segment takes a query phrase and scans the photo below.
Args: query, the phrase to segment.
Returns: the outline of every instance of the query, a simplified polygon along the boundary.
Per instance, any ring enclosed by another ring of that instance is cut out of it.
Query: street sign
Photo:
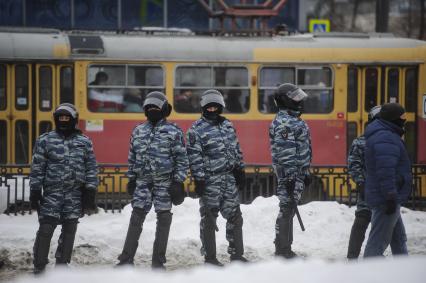
[[[313,33],[316,32],[330,32],[330,21],[327,19],[310,19],[309,22],[309,32]]]

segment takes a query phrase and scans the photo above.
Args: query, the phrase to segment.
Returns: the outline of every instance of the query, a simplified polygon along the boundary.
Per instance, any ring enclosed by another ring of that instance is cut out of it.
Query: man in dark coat
[[[404,255],[408,254],[406,243],[407,239],[403,222],[400,213],[400,207],[408,198],[410,194],[412,185],[411,163],[404,142],[401,137],[404,133],[405,115],[405,111],[403,107],[396,103],[387,103],[382,106],[380,113],[380,117],[367,126],[365,133],[366,140],[365,163],[367,176],[365,190],[367,203],[372,209],[371,230],[363,257],[382,256],[389,244],[390,244],[393,255]]]

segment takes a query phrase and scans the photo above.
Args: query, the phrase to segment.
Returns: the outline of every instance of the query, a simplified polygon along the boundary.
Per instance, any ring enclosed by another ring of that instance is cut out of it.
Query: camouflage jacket
[[[97,166],[92,144],[90,139],[79,131],[66,138],[62,135],[55,131],[51,131],[40,136],[36,141],[33,151],[30,178],[30,186],[32,190],[48,189],[55,187],[60,187],[63,182],[74,183],[75,186],[85,185],[86,188],[96,190],[98,185],[97,172]]]
[[[128,158],[129,167],[127,175],[130,179],[136,179],[137,177],[148,176],[173,175],[173,180],[183,182],[186,178],[188,170],[188,162],[184,140],[184,135],[182,131],[178,126],[163,119],[155,125],[147,121],[135,127],[131,136],[129,153]]]
[[[308,170],[312,159],[312,153],[310,131],[306,123],[299,117],[300,113],[287,110],[280,110],[271,124],[269,130],[269,135],[273,166],[279,178],[292,177],[310,174]]]
[[[353,140],[350,150],[348,158],[348,171],[355,183],[365,183],[365,171],[364,154],[366,145],[366,141],[363,135]]]
[[[230,121],[226,119],[221,123],[217,124],[209,121],[203,117],[194,122],[187,133],[187,138],[188,142],[187,149],[191,172],[195,179],[204,179],[206,175],[213,175],[228,172],[235,168],[244,168],[243,157],[234,127]]]

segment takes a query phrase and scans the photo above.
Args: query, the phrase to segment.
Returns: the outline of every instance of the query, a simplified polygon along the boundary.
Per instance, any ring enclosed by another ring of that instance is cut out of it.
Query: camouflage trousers
[[[65,182],[59,186],[54,188],[53,187],[44,189],[43,196],[40,206],[39,216],[39,220],[42,221],[47,218],[53,218],[58,220],[59,223],[65,220],[77,219],[82,216],[82,211],[81,194],[80,185],[77,186],[73,185],[69,185]]]
[[[291,197],[290,197],[285,184],[285,179],[283,178],[278,178],[277,196],[279,200],[280,204],[279,203],[280,207],[288,206],[288,205],[291,201]],[[302,178],[297,177],[296,180],[294,189],[293,194],[293,198],[297,204],[300,200],[302,196],[305,186]]]
[[[148,213],[154,203],[155,212],[166,211],[172,209],[171,197],[168,191],[171,185],[172,181],[169,175],[165,176],[148,178],[138,178],[136,182],[136,187],[131,204],[133,208],[140,208]]]
[[[200,199],[200,213],[201,217],[200,226],[200,234],[201,242],[204,243],[203,234],[204,236],[204,230],[207,221],[216,221],[219,211],[223,217],[227,220],[226,227],[226,238],[230,244],[228,250],[229,254],[234,254],[233,248],[234,238],[234,229],[236,229],[236,219],[240,218],[242,223],[239,199],[239,196],[234,176],[230,173],[226,173],[222,174],[209,176],[206,179],[206,189],[203,195]],[[202,254],[204,254],[203,247],[202,249]]]

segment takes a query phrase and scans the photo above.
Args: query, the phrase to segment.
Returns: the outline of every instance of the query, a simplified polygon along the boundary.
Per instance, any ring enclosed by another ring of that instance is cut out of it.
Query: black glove
[[[131,196],[133,196],[134,192],[136,188],[136,179],[129,179],[129,181],[128,181],[126,189],[128,194]]]
[[[391,215],[391,214],[395,213],[397,205],[397,203],[395,195],[391,194],[393,195],[388,195],[386,201],[386,208],[385,212],[387,215]]]
[[[89,215],[95,213],[97,209],[96,199],[96,195],[97,191],[92,189],[88,189],[84,187],[81,188],[82,194],[82,209],[84,214],[88,214]]]
[[[243,168],[234,168],[232,171],[232,173],[235,179],[236,183],[236,185],[239,189],[240,190],[244,190],[246,185],[246,177],[245,172]]]
[[[360,196],[361,200],[365,200],[365,186],[364,182],[358,182],[357,185],[357,189]]]
[[[185,197],[185,193],[184,186],[183,182],[173,181],[169,190],[168,189],[171,199],[172,203],[177,206],[183,203]]]
[[[32,209],[39,210],[41,201],[42,199],[42,192],[40,188],[40,190],[32,189],[30,191],[30,196],[29,198],[31,206]]]
[[[198,196],[201,197],[204,193],[206,186],[205,180],[194,180],[195,184],[195,191]]]
[[[303,182],[304,182],[305,188],[309,186],[311,184],[312,180],[312,178],[310,174],[306,175],[305,176]]]

